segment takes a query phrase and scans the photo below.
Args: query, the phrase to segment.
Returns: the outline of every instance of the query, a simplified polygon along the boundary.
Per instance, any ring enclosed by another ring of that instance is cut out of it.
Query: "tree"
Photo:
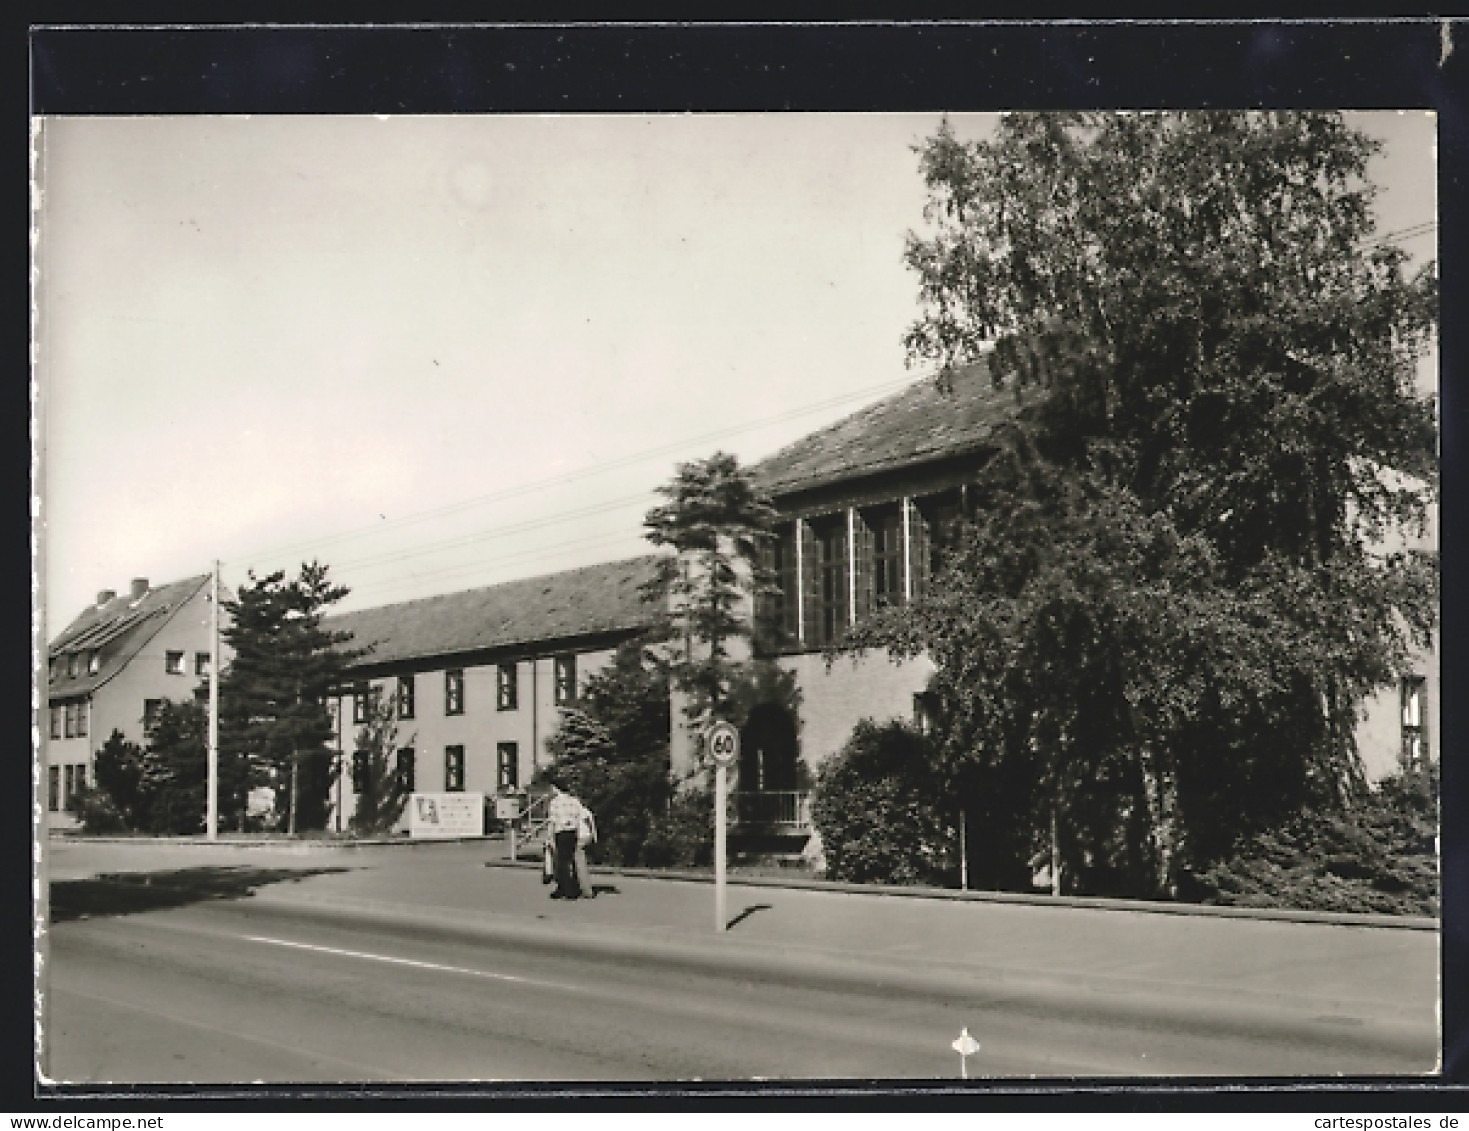
[[[1437,287],[1432,267],[1409,277],[1404,252],[1375,235],[1366,163],[1376,145],[1331,113],[1007,114],[991,140],[961,142],[946,122],[918,151],[929,192],[928,229],[906,243],[925,309],[904,337],[910,362],[935,365],[946,388],[956,367],[985,357],[993,379],[1016,389],[1017,413],[973,492],[974,514],[957,550],[916,607],[879,619],[852,640],[934,657],[946,786],[991,809],[994,870],[1013,876],[1054,857],[1070,889],[1156,895],[1306,807],[1339,808],[1364,788],[1352,732],[1358,704],[1403,669],[1410,646],[1430,644],[1436,609],[1436,554],[1389,550],[1394,533],[1421,534],[1436,491],[1435,403],[1415,393],[1415,369],[1436,323]]]
[[[125,827],[132,829],[145,828],[147,821],[148,799],[143,787],[144,749],[126,738],[120,730],[115,729],[96,753],[93,770],[94,787],[110,798],[113,808]]]
[[[329,581],[327,565],[304,563],[296,579],[288,581],[281,570],[259,579],[252,572],[235,599],[226,605],[232,620],[223,634],[235,654],[220,683],[221,751],[243,760],[250,769],[236,785],[240,813],[251,785],[267,782],[277,787],[277,811],[286,814],[288,831],[324,826],[332,777],[330,745],[335,734],[326,703],[328,692],[344,684],[347,665],[361,653],[345,648],[352,634],[326,630],[322,625],[323,611],[350,591]]]
[[[397,706],[395,698],[372,695],[367,720],[357,733],[353,755],[353,784],[357,799],[350,826],[359,834],[377,835],[391,831],[401,816],[410,795],[408,783],[398,764],[399,751]]]
[[[670,547],[678,553],[664,560],[648,592],[664,612],[660,636],[676,645],[668,664],[673,685],[686,695],[685,716],[693,723],[711,716],[724,703],[747,658],[753,631],[752,609],[755,597],[772,586],[760,553],[775,519],[775,511],[734,456],[718,451],[707,459],[679,464],[674,480],[658,489],[667,501],[649,511],[644,519],[645,535],[654,545]]]
[[[141,762],[141,786],[147,798],[147,829],[156,835],[193,835],[203,832],[206,816],[208,715],[206,707],[195,699],[176,702],[164,699],[147,728],[147,747]]]
[[[598,850],[611,862],[630,865],[644,863],[644,848],[651,830],[666,818],[673,791],[669,763],[670,704],[667,672],[645,656],[641,642],[634,640],[620,645],[610,665],[587,679],[577,709],[566,711],[556,732],[546,743],[562,785],[588,805],[597,818],[599,835]]]

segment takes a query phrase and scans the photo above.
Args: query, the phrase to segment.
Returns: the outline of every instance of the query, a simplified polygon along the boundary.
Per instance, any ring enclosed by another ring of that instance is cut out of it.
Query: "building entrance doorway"
[[[741,744],[736,796],[736,815],[741,824],[795,828],[804,824],[806,806],[804,794],[798,788],[799,742],[795,718],[788,709],[778,703],[762,703],[754,708],[741,732]]]

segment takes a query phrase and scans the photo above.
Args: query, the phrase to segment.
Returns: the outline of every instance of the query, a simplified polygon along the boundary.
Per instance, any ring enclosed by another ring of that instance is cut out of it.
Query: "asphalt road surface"
[[[632,1081],[958,1078],[961,1061],[950,1045],[964,1026],[982,1045],[966,1064],[971,1077],[1256,1076],[1425,1073],[1435,1070],[1437,935],[1423,932],[731,887],[729,933],[712,930],[712,890],[704,885],[604,876],[595,902],[549,902],[534,872],[485,867],[482,847],[447,846],[318,857],[232,859],[148,876],[89,878],[90,867],[60,868],[52,887],[47,1074],[54,1080],[96,1082]]]

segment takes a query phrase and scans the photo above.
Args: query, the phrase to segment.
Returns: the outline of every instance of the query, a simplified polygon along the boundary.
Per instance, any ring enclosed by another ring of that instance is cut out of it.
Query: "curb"
[[[984,903],[1004,903],[1053,908],[1074,908],[1138,913],[1269,920],[1343,926],[1440,932],[1441,921],[1428,917],[1318,911],[1112,899],[1099,897],[1034,895],[1022,893],[959,890],[921,886],[875,885],[800,877],[746,876],[731,874],[726,883],[749,886]],[[715,882],[711,873],[643,868],[598,866],[597,874],[708,884]],[[539,861],[498,860],[485,862],[485,867],[540,868]]]

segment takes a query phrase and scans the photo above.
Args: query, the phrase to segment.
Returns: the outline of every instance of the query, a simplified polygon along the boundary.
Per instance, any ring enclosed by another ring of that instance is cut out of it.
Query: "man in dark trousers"
[[[555,882],[550,898],[557,899],[577,898],[581,893],[576,872],[575,860],[578,844],[578,835],[582,822],[583,805],[573,796],[561,790],[556,782],[550,781],[552,793],[548,808],[548,828],[554,848]]]

